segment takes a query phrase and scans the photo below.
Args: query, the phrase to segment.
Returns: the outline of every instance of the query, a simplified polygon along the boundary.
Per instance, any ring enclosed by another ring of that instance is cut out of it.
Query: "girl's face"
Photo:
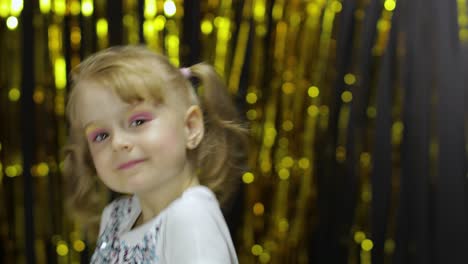
[[[191,176],[188,169],[187,148],[190,144],[190,125],[187,121],[186,111],[179,105],[168,103],[156,105],[146,101],[130,104],[123,101],[113,90],[89,82],[87,83],[79,84],[80,88],[77,105],[79,116],[99,178],[112,190],[122,193],[143,193],[162,188],[179,188],[175,182]]]

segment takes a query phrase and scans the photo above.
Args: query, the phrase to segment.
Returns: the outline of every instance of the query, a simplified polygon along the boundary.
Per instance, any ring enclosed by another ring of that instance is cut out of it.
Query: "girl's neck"
[[[149,221],[155,217],[163,210],[171,204],[171,203],[182,195],[184,191],[191,187],[200,185],[198,179],[194,174],[189,177],[183,177],[179,180],[175,180],[150,193],[140,194],[136,194],[139,200],[140,204],[141,212],[133,227],[137,227]],[[180,188],[175,188],[172,186],[168,186],[169,184],[173,185],[180,186]],[[174,190],[178,190],[175,193]]]

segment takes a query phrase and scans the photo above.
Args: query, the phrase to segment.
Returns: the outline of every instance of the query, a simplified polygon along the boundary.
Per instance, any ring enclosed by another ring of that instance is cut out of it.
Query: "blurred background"
[[[468,263],[468,180],[467,167],[468,109],[467,105],[468,33],[468,0],[124,0],[0,0],[0,263],[88,263],[95,239],[83,226],[67,216],[64,210],[63,180],[61,176],[62,149],[67,133],[64,106],[68,90],[67,73],[84,58],[96,51],[113,45],[146,43],[153,50],[167,55],[174,64],[184,67],[204,60],[213,64],[223,78],[251,130],[248,171],[242,175],[242,185],[234,206],[225,212],[242,263]]]

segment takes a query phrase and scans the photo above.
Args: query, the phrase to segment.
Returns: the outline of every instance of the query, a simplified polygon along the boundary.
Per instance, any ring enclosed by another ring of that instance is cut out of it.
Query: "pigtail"
[[[227,87],[216,73],[213,67],[204,63],[200,63],[190,67],[191,77],[196,79],[197,86],[197,92],[203,113],[205,129],[205,134],[199,146],[196,150],[197,154],[197,161],[200,171],[198,175],[200,182],[213,190],[222,205],[226,205],[230,199],[240,182],[240,176],[244,168],[246,156],[247,135],[247,131],[240,118],[237,110],[230,96],[227,91]]]

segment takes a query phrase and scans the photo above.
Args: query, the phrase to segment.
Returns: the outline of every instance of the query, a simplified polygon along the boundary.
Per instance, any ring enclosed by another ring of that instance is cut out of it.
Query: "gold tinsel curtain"
[[[466,0],[132,0],[0,0],[0,204],[0,263],[87,263],[92,252],[94,237],[81,225],[65,215],[61,172],[62,148],[67,134],[64,107],[67,94],[67,73],[85,57],[96,51],[113,45],[145,43],[153,50],[167,55],[175,65],[186,66],[203,60],[213,64],[227,82],[229,90],[250,126],[251,140],[247,170],[242,176],[242,185],[234,205],[225,212],[242,263],[468,263],[468,199],[467,160],[468,114],[465,72],[468,60],[468,17]]]

